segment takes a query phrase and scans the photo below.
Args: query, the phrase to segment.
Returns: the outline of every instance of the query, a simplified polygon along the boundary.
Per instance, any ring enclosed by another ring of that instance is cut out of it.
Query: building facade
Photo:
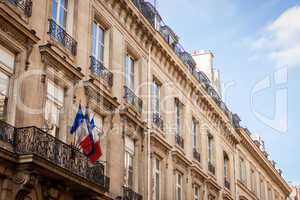
[[[249,131],[239,125],[239,117],[231,113],[205,74],[196,69],[196,63],[192,56],[180,46],[178,38],[171,28],[164,24],[155,8],[148,2],[139,0],[0,0],[0,57],[1,95],[0,118],[0,200],[29,200],[52,199],[50,200],[97,199],[162,200],[267,199],[282,200],[289,196],[290,188],[272,162],[268,160],[267,155],[251,137]],[[92,165],[86,157],[77,147],[78,136],[69,133],[79,105],[95,119],[96,135],[100,138],[103,155],[98,163]]]

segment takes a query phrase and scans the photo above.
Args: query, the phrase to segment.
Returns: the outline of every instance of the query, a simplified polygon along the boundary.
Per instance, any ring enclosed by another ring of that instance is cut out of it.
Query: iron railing
[[[13,145],[15,153],[18,155],[34,155],[54,164],[55,165],[69,171],[74,174],[94,183],[98,185],[103,191],[108,192],[110,184],[110,179],[104,175],[104,167],[100,162],[95,165],[91,165],[88,159],[84,154],[73,147],[63,142],[49,134],[38,128],[34,127],[16,128],[0,120],[0,140],[7,142]]]
[[[10,3],[18,8],[22,10],[27,17],[31,17],[32,13],[32,0],[6,0]]]
[[[52,19],[49,19],[49,30],[48,34],[49,34],[51,38],[58,42],[67,49],[75,56],[77,52],[77,41],[74,39],[60,26]]]
[[[3,121],[0,120],[0,141],[4,141],[2,142],[13,144],[14,142],[14,138],[15,128],[7,123]]]
[[[163,131],[164,129],[164,122],[160,114],[158,113],[153,113],[153,119],[152,119],[154,124],[160,129]]]
[[[176,144],[182,148],[184,148],[184,140],[180,135],[176,134],[175,136],[175,140]]]
[[[194,148],[193,151],[193,158],[199,162],[201,162],[201,154],[197,151],[198,150]]]
[[[224,182],[225,189],[226,187],[229,191],[230,189],[230,183],[225,177]]]
[[[127,102],[128,103],[134,107],[139,113],[142,113],[143,106],[143,102],[140,98],[136,96],[134,92],[129,88],[126,86],[124,86],[124,90],[125,92],[124,97]]]
[[[113,83],[113,74],[108,69],[104,67],[103,63],[102,63],[95,58],[96,57],[91,56],[91,64],[90,68],[93,74],[105,81],[105,84],[107,84],[107,86],[112,87]]]
[[[124,186],[123,189],[123,199],[126,200],[141,200],[143,199],[142,195],[137,193],[137,192],[134,191],[130,188]]]
[[[208,162],[208,171],[213,174],[215,175],[215,166],[210,162]]]

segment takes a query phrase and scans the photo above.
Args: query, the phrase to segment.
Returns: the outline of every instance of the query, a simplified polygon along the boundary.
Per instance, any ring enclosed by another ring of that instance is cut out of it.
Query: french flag
[[[94,150],[89,156],[91,162],[94,163],[102,156],[102,151],[100,141],[100,136],[97,130],[96,129],[95,120],[94,122],[94,117],[93,117],[90,123],[90,125],[92,132],[95,132],[95,137],[94,135],[95,143],[93,144],[94,146]]]
[[[70,133],[76,135],[77,139],[76,146],[80,146],[80,147],[85,155],[89,158],[92,163],[95,163],[102,155],[102,151],[100,143],[100,136],[97,134],[94,136],[94,134],[96,127],[95,123],[94,118],[90,121],[88,113],[84,114],[82,110],[81,105],[79,105],[78,111],[75,117],[73,124],[71,128]],[[96,142],[95,142],[94,138],[95,136],[96,138]]]

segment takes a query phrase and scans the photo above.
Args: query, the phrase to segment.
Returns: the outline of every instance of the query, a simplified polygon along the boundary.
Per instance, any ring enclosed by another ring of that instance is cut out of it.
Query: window
[[[197,147],[197,122],[194,117],[192,120],[192,138],[193,148],[196,149]]]
[[[182,186],[183,182],[182,184],[183,180],[182,181],[183,177],[180,173],[177,173],[176,176],[176,200],[181,200],[183,199],[182,195],[183,196]]]
[[[273,195],[272,190],[269,186],[268,191],[268,200],[273,200]]]
[[[254,170],[252,167],[251,172],[250,178],[251,184],[251,191],[255,193],[256,195],[256,175]]]
[[[152,90],[152,95],[153,99],[152,97],[153,105],[153,113],[160,115],[160,87],[161,87],[159,83],[157,83],[159,82],[155,80],[153,81]]]
[[[8,103],[9,96],[10,78],[13,74],[14,70],[15,59],[15,55],[4,47],[0,45],[0,119],[4,121],[8,120],[7,119]]]
[[[48,80],[47,85],[47,96],[45,108],[45,117],[46,127],[50,132],[53,136],[58,136],[59,132],[59,126],[61,110],[63,109],[64,103],[64,88],[61,87],[50,80]]]
[[[125,74],[125,83],[126,87],[127,87],[133,91],[134,91],[134,68],[135,62],[133,58],[134,57],[131,57],[128,53],[126,56]]]
[[[65,30],[66,30],[67,23],[68,5],[68,0],[52,0],[52,19],[60,26]]]
[[[227,180],[228,184],[230,179],[229,171],[230,167],[229,169],[229,158],[227,154],[227,153],[224,152],[224,156],[223,154],[224,158],[224,177],[225,183]],[[226,184],[225,186],[227,187]]]
[[[134,180],[134,152],[135,154],[134,147],[134,141],[130,138],[127,135],[125,138],[125,161],[126,179],[126,183],[129,188],[133,188]]]
[[[92,56],[97,60],[104,66],[104,39],[105,31],[95,20],[93,23],[93,33],[92,40],[93,38],[92,52]]]
[[[265,200],[265,187],[264,182],[261,178],[260,183],[260,200]]]
[[[9,77],[4,73],[0,71],[0,119],[5,121],[6,119],[7,113],[8,97],[9,81]]]
[[[208,160],[210,164],[214,164],[214,140],[213,136],[209,133],[208,134]]]
[[[95,126],[96,126],[95,129],[96,133],[94,134],[98,134],[96,135],[101,136],[103,133],[103,127],[104,121],[103,116],[100,115],[96,113],[90,113],[90,116],[94,118]]]
[[[200,200],[200,187],[197,185],[195,185],[194,190],[194,200]]]
[[[246,178],[246,165],[245,161],[241,156],[240,159],[240,163],[239,161],[240,165],[240,181],[244,183],[245,185],[247,181]]]
[[[175,115],[176,127],[176,135],[181,135],[181,127],[182,129],[181,125],[182,127],[181,123],[182,111],[182,106],[178,99],[175,99],[175,113],[176,117]]]
[[[161,198],[160,194],[161,188],[160,190],[161,184],[161,173],[160,160],[156,158],[154,160],[153,172],[154,170],[154,180],[155,200],[160,200]]]

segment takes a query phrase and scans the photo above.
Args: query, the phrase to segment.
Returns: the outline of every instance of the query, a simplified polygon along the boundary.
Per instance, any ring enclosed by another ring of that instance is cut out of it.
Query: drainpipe
[[[146,199],[151,200],[151,145],[150,141],[151,137],[150,138],[151,131],[150,133],[151,115],[151,95],[150,97],[151,91],[151,86],[150,82],[151,80],[150,76],[151,72],[151,46],[150,45],[148,51],[148,55],[147,74],[147,114],[147,138],[148,160],[147,159],[148,165],[148,173],[147,171],[148,186],[147,184],[148,190],[147,192],[148,198]]]

